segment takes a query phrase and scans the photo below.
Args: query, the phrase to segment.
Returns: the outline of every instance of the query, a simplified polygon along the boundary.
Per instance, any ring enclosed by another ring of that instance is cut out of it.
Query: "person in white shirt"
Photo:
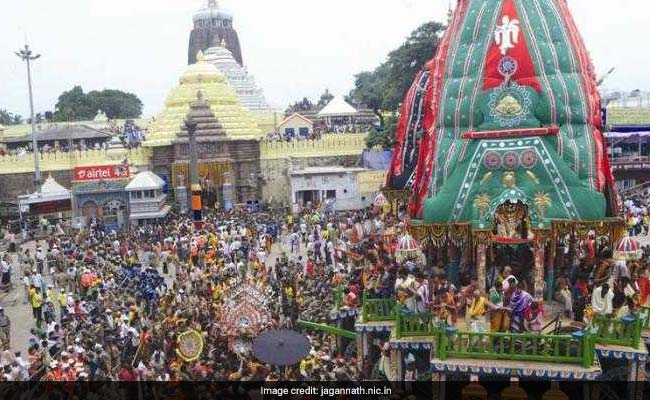
[[[605,283],[593,290],[591,303],[593,311],[597,315],[604,315],[602,316],[612,315],[613,311],[613,303],[614,293],[610,288],[608,283]]]

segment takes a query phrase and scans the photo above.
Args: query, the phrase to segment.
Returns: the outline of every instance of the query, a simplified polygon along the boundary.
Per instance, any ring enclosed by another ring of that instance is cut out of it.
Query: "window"
[[[304,137],[309,136],[309,128],[307,127],[302,127],[300,128],[299,129],[299,134]]]
[[[326,199],[336,199],[336,190],[327,190],[326,195]]]
[[[287,137],[291,137],[291,138],[295,136],[295,129],[293,128],[285,128],[285,136]]]

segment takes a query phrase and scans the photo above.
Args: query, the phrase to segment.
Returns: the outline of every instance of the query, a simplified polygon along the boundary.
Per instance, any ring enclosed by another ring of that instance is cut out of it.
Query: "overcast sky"
[[[169,91],[186,65],[189,34],[192,27],[192,14],[208,0],[19,0],[4,8],[0,16],[0,108],[28,115],[28,105],[25,68],[13,52],[23,45],[26,37],[33,48],[42,54],[34,69],[35,107],[37,111],[53,110],[59,93],[79,84],[86,90],[113,88],[134,92],[143,100],[147,117],[159,112]],[[290,102],[304,96],[315,98],[327,87],[336,94],[345,94],[352,88],[354,73],[373,68],[384,60],[388,52],[401,44],[409,33],[422,23],[432,20],[445,21],[449,0],[221,0],[221,4],[234,14],[234,24],[240,36],[245,63],[274,106],[283,108]],[[570,6],[600,74],[614,66],[618,69],[607,81],[607,88],[628,90],[650,88],[650,52],[648,48],[650,4],[647,0],[569,0]]]

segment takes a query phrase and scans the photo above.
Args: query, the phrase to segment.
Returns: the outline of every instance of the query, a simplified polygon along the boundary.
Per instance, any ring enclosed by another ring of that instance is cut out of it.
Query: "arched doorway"
[[[109,227],[119,228],[125,225],[126,221],[127,206],[122,200],[113,199],[105,202],[102,208],[103,220],[105,225]]]
[[[96,202],[91,200],[89,200],[82,204],[82,215],[86,221],[92,218],[96,218],[100,216],[100,210]]]

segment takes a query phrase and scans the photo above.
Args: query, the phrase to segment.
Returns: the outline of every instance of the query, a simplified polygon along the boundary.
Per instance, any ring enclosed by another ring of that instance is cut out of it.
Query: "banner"
[[[83,182],[130,178],[130,169],[128,165],[119,164],[117,165],[96,166],[82,167],[75,167],[73,181],[78,182]]]

